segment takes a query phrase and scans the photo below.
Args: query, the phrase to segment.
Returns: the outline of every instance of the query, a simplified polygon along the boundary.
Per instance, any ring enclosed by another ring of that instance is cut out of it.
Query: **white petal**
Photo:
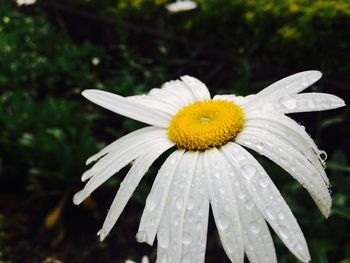
[[[152,128],[151,127],[147,128],[141,129],[133,133],[129,134],[125,136],[108,146],[96,155],[98,157],[108,151],[108,154],[104,156],[91,168],[85,172],[82,176],[82,181],[85,181],[89,179],[94,176],[102,176],[102,173],[106,171],[108,167],[112,168],[113,165],[119,165],[120,160],[129,159],[131,161],[144,152],[148,149],[144,146],[148,143],[158,139],[166,139],[167,137],[166,130],[158,128]],[[90,157],[89,161],[93,157]]]
[[[175,94],[181,99],[183,103],[182,105],[184,106],[192,103],[196,101],[196,98],[192,92],[184,82],[180,80],[172,80],[163,84],[162,89],[166,90]]]
[[[166,144],[169,148],[174,145],[168,138],[157,138],[146,142],[133,145],[125,151],[119,151],[117,155],[112,154],[101,159],[91,170],[95,167],[101,162],[105,161],[102,166],[102,168],[93,173],[94,175],[85,185],[84,189],[75,194],[73,200],[74,204],[79,204],[87,197],[97,188],[107,180],[114,174],[118,172],[122,168],[136,158],[148,152],[150,148],[154,145],[161,147]]]
[[[309,70],[311,71],[306,71],[295,74],[282,79],[272,84],[255,95],[251,101],[246,104],[247,109],[251,110],[259,108],[267,102],[279,99],[283,96],[288,95],[299,93],[314,83],[321,78],[322,74],[321,72],[313,70]]]
[[[295,218],[284,200],[278,190],[273,183],[270,178],[260,164],[244,149],[240,146],[234,143],[227,143],[222,149],[231,163],[237,170],[241,172],[240,177],[255,203],[255,204],[274,230],[284,243],[294,255],[298,257],[302,262],[310,262],[310,257],[305,239],[301,230]]]
[[[264,129],[270,130],[272,132],[276,132],[284,138],[288,141],[296,146],[310,161],[318,170],[326,184],[329,185],[329,181],[324,171],[325,162],[321,155],[325,153],[324,151],[320,151],[313,140],[306,131],[304,127],[300,125],[292,119],[280,113],[254,112],[255,113],[250,113],[245,116],[247,121],[247,126],[256,126],[260,124],[264,125]],[[280,134],[284,133],[286,135],[284,137]],[[277,130],[281,131],[278,133]]]
[[[182,232],[183,228],[183,222],[192,180],[198,157],[198,152],[186,152],[182,157],[178,165],[172,181],[170,189],[157,235],[158,245],[157,258],[157,262],[179,262],[183,260],[182,245],[185,240]],[[167,261],[163,259],[167,257]]]
[[[169,116],[163,113],[144,106],[135,102],[128,100],[128,99],[115,94],[99,90],[84,90],[81,94],[85,97],[96,104],[105,108],[112,111],[130,118],[152,125],[160,127],[167,127],[171,119]]]
[[[289,173],[294,178],[307,189],[313,199],[324,216],[328,217],[330,212],[331,202],[331,198],[327,186],[322,178],[315,168],[304,156],[293,147],[292,147],[283,141],[268,133],[264,133],[263,130],[256,130],[252,132],[252,127],[249,133],[248,129],[244,129],[236,138],[236,142],[249,148],[250,148],[267,157],[273,161]]]
[[[171,118],[173,116],[177,113],[178,109],[178,107],[176,107],[172,106],[172,105],[148,95],[134,95],[136,96],[132,96],[126,97],[127,99],[143,105],[143,106],[151,108],[159,112],[162,112]]]
[[[146,154],[136,159],[133,165],[120,185],[116,197],[115,197],[106,217],[102,229],[98,232],[101,242],[105,238],[115,224],[130,198],[144,175],[152,164],[161,154],[172,146],[169,142],[164,141],[163,143],[155,144],[149,148],[149,153]]]
[[[240,172],[236,168],[231,165],[229,160],[228,169],[230,172],[229,176],[237,204],[241,223],[244,230],[244,241],[245,251],[250,262],[253,263],[277,263],[277,260],[272,238],[268,227],[263,216],[255,205],[240,176]]]
[[[227,255],[232,262],[239,263],[244,261],[244,246],[242,226],[241,225],[234,195],[228,176],[228,172],[224,163],[224,156],[215,148],[202,153],[204,154],[205,173],[207,181],[210,203],[212,208],[214,217],[218,230],[222,244]]]
[[[333,109],[345,106],[345,102],[337,96],[329,94],[323,93],[303,93],[299,94],[287,95],[283,96],[277,100],[267,102],[261,106],[262,111],[263,110],[285,113],[307,112],[314,111],[321,111],[326,110]]]
[[[211,98],[210,95],[209,91],[205,84],[199,80],[193,77],[189,76],[185,75],[187,76],[182,76],[181,79],[188,87],[193,94],[197,101],[209,100]]]
[[[169,191],[173,176],[175,172],[179,162],[185,150],[177,150],[170,155],[164,163],[160,169],[155,179],[151,190],[146,200],[146,204],[142,215],[141,220],[138,231],[138,233],[144,233],[138,235],[144,235],[145,237],[144,242],[148,243],[149,245],[153,245],[154,240],[156,235],[163,212],[166,201],[167,200]]]
[[[153,126],[149,126],[149,127],[142,128],[128,134],[120,138],[107,146],[97,153],[92,156],[86,161],[86,165],[88,165],[93,162],[110,152],[112,152],[120,149],[130,145],[131,143],[136,142],[140,140],[144,140],[141,138],[147,138],[153,134],[155,130],[156,131],[160,131],[160,130],[164,131],[164,129]]]
[[[199,154],[194,176],[192,182],[187,204],[183,225],[183,237],[182,253],[184,256],[183,262],[186,262],[185,259],[193,263],[204,263],[206,246],[208,224],[209,212],[209,199],[206,181],[204,174],[204,164],[203,155]]]

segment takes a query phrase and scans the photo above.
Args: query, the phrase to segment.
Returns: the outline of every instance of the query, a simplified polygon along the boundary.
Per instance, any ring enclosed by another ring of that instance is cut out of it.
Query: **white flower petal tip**
[[[82,96],[83,96],[92,102],[98,105],[116,113],[120,114],[138,121],[143,122],[147,124],[165,128],[168,124],[171,118],[163,112],[157,111],[151,108],[138,103],[118,95],[108,92],[100,90],[89,89],[82,92]]]
[[[101,242],[107,237],[108,233],[105,229],[103,229],[103,228],[99,230],[97,234],[98,238],[99,236],[99,241]]]
[[[187,11],[195,9],[198,6],[196,2],[188,0],[177,0],[177,1],[166,5],[166,9],[171,13],[175,13]]]
[[[255,95],[254,98],[249,101],[245,104],[245,108],[249,111],[259,110],[263,105],[270,103],[274,101],[278,101],[282,97],[288,95],[292,95],[297,94],[313,84],[317,81],[322,77],[322,73],[318,71],[314,70],[307,71],[301,72],[284,78],[270,85]]]
[[[78,192],[74,195],[73,199],[73,203],[76,205],[78,205],[82,203],[82,201],[88,196],[85,196],[85,194],[83,190],[82,190]]]
[[[137,233],[135,237],[137,241],[137,242],[142,243],[147,243],[147,233],[144,231],[141,231],[137,232]]]

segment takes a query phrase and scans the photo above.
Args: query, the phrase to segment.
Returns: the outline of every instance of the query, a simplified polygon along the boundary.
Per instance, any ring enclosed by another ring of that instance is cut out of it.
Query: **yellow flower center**
[[[168,136],[178,147],[178,148],[190,150],[204,150],[209,148],[221,146],[234,139],[238,133],[242,130],[244,122],[244,114],[242,108],[236,104],[232,102],[224,100],[208,100],[204,101],[196,102],[185,107],[179,111],[177,113],[172,119],[168,128]]]

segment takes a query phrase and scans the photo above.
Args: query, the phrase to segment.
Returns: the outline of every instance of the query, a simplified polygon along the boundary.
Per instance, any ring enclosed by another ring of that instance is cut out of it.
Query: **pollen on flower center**
[[[172,119],[168,128],[168,136],[180,149],[195,150],[203,150],[214,147],[223,145],[235,138],[238,133],[242,130],[244,122],[244,114],[242,108],[236,104],[232,102],[224,100],[208,100],[193,103],[180,110]]]

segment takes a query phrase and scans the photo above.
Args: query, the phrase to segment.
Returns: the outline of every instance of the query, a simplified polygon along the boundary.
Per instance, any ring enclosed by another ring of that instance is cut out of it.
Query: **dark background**
[[[185,74],[193,75],[207,84],[212,94],[229,93],[244,95],[255,93],[278,79],[303,70],[318,69],[324,73],[323,78],[308,90],[335,94],[348,102],[350,91],[350,0],[291,0],[285,1],[255,0],[200,0],[196,10],[170,15],[165,8],[166,0],[63,0],[53,1],[43,0],[29,6],[17,6],[15,1],[0,0],[0,263],[21,262],[123,262],[128,258],[138,261],[147,254],[154,263],[157,248],[137,243],[134,237],[146,198],[157,170],[162,160],[157,161],[141,183],[109,237],[102,243],[97,241],[96,233],[102,224],[108,208],[127,169],[123,170],[102,186],[78,208],[72,204],[72,195],[83,186],[79,179],[85,168],[85,160],[99,149],[121,136],[143,125],[98,107],[79,96],[82,89],[93,88],[107,90],[124,96],[142,93]],[[333,206],[331,215],[327,220],[322,216],[304,189],[286,173],[266,159],[258,157],[290,206],[302,228],[308,242],[313,262],[350,262],[349,150],[350,146],[349,107],[325,112],[294,114],[293,118],[304,125],[321,149],[328,152],[327,170],[332,186]],[[214,223],[210,217],[206,262],[228,262],[220,243]],[[286,249],[278,238],[274,236],[279,262],[297,262],[296,258]]]

